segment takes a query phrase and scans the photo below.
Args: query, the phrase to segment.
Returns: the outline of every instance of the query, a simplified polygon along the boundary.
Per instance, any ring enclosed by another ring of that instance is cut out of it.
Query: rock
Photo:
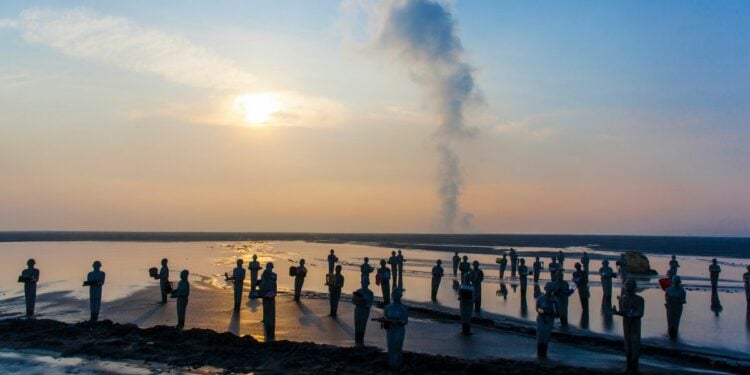
[[[651,270],[649,260],[643,253],[635,251],[629,251],[624,253],[624,258],[626,262],[628,273],[647,274],[655,274],[656,272]]]

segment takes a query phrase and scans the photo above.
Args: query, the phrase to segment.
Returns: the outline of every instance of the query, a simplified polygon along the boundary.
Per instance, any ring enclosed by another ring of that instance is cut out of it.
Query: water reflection
[[[579,326],[582,329],[589,329],[589,311],[587,307],[582,310]]]
[[[601,307],[602,319],[603,324],[603,328],[605,332],[611,332],[613,329],[613,322],[612,305],[611,296],[603,296]]]
[[[515,294],[518,286],[517,284],[511,284],[511,287],[514,294]]]
[[[528,308],[526,294],[526,288],[522,287],[521,297],[520,312],[520,316],[524,318],[528,317]]]
[[[500,288],[501,289],[497,290],[496,295],[499,296],[503,297],[504,300],[507,300],[508,292],[508,288],[507,290],[506,284],[501,282],[500,284]]]
[[[713,311],[716,317],[717,316],[718,317],[723,308],[719,299],[719,294],[718,296],[717,288],[712,288],[711,295],[711,311]]]

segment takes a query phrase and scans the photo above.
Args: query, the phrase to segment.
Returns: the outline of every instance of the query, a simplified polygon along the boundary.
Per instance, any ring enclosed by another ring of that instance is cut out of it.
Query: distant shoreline
[[[508,234],[379,234],[357,233],[295,233],[273,232],[116,232],[94,231],[0,231],[0,242],[94,241],[139,242],[193,242],[216,241],[305,241],[323,243],[353,243],[392,248],[417,249],[439,251],[455,251],[477,253],[497,253],[497,248],[508,247],[532,247],[555,248],[584,247],[606,251],[638,251],[654,254],[671,254],[701,256],[718,256],[738,258],[750,258],[750,237],[702,237],[615,235]]]

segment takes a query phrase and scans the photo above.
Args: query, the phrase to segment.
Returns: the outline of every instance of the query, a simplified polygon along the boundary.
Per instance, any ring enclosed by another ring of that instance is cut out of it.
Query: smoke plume
[[[455,232],[458,223],[461,230],[470,230],[473,215],[460,211],[460,195],[464,183],[459,156],[456,151],[456,142],[471,134],[471,129],[464,124],[464,110],[468,102],[477,95],[474,80],[472,66],[465,61],[464,50],[460,40],[456,34],[456,23],[451,13],[443,4],[429,0],[395,0],[385,4],[378,42],[382,47],[394,52],[409,68],[414,81],[426,88],[429,100],[440,116],[441,122],[436,135],[436,148],[438,155],[439,194],[441,201],[441,211],[440,230],[444,232]]]

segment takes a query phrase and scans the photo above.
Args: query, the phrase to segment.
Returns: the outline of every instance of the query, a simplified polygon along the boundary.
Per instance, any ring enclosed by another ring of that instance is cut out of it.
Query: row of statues
[[[394,251],[390,259],[381,259],[377,270],[369,264],[369,258],[365,257],[360,269],[361,273],[360,288],[353,292],[355,341],[359,345],[363,344],[367,323],[374,300],[374,293],[369,289],[371,273],[376,272],[375,282],[381,286],[384,316],[376,319],[386,331],[390,363],[393,368],[399,367],[409,310],[402,304],[403,289],[403,255]],[[537,315],[537,354],[545,358],[555,320],[559,318],[562,328],[568,325],[568,299],[577,289],[583,309],[588,309],[589,290],[588,285],[588,256],[585,252],[580,263],[575,263],[572,276],[574,288],[564,279],[564,256],[558,253],[549,265],[551,281],[544,284],[544,294],[535,295]],[[640,323],[644,310],[644,299],[636,294],[636,280],[627,277],[627,270],[622,266],[619,276],[624,280],[618,307],[613,306],[610,312],[623,317],[623,332],[628,369],[637,369],[640,343]],[[457,251],[453,258],[453,276],[460,274],[460,283],[457,289],[463,334],[470,334],[473,314],[481,311],[482,284],[484,280],[484,273],[477,260],[470,263],[467,256],[459,257]],[[270,341],[275,338],[275,299],[277,291],[277,276],[272,262],[267,262],[264,272],[255,254],[247,267],[250,272],[250,299],[262,299],[264,336]],[[166,303],[168,296],[177,300],[177,328],[183,328],[190,293],[189,270],[182,270],[177,288],[173,288],[167,259],[161,259],[161,270],[150,269],[151,276],[159,281],[162,304]],[[686,302],[686,293],[677,272],[680,264],[673,255],[667,274],[671,284],[665,288],[665,303],[669,338],[677,338],[683,306]],[[328,272],[326,282],[329,289],[330,315],[335,318],[345,279],[333,248],[328,256]],[[95,261],[83,285],[89,287],[91,321],[98,320],[105,277],[101,262]],[[27,317],[33,316],[36,296],[36,286],[41,276],[34,260],[30,258],[18,281],[24,284]],[[543,264],[537,256],[531,270],[512,248],[510,253],[511,277],[519,276],[522,293],[524,297],[529,275],[533,275],[534,284],[538,283]],[[231,275],[225,274],[227,281],[231,281],[234,289],[234,310],[240,310],[246,275],[242,259],[238,259]],[[618,277],[605,258],[599,271],[605,301],[612,301],[612,279]],[[299,301],[307,270],[302,258],[296,266],[290,268],[290,276],[294,277],[294,300]],[[432,269],[431,298],[435,302],[444,271],[440,259]],[[715,289],[718,285],[718,276],[721,270],[714,258],[709,268],[711,286]],[[750,265],[743,277],[747,300],[750,305]],[[507,256],[498,259],[501,281],[507,264]]]

